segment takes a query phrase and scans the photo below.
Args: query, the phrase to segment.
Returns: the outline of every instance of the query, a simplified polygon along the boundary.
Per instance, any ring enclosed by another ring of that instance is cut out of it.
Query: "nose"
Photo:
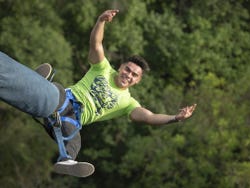
[[[127,80],[130,82],[133,77],[132,73],[130,72],[128,73],[127,74]]]
[[[132,77],[132,72],[129,72],[128,75],[130,77]]]

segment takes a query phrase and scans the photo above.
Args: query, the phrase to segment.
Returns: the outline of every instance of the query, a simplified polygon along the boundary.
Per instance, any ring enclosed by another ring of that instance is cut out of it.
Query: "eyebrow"
[[[125,68],[129,70],[131,72],[132,72],[133,76],[137,76],[138,78],[139,74],[131,70],[131,68],[130,67],[126,65],[126,67]]]

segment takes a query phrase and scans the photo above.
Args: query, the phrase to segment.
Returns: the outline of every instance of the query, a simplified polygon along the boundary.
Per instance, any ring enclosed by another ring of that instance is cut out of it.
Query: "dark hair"
[[[144,71],[149,71],[150,69],[150,68],[146,60],[140,56],[136,55],[134,55],[132,56],[128,58],[127,58],[126,62],[132,62],[141,67],[144,73]]]

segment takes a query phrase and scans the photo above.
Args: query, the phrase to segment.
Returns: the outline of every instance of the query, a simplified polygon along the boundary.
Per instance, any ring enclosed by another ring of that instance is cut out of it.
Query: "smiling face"
[[[115,79],[115,84],[116,82],[117,87],[124,89],[125,89],[136,84],[140,82],[143,72],[141,67],[136,64],[132,62],[122,63],[118,71],[118,74]]]

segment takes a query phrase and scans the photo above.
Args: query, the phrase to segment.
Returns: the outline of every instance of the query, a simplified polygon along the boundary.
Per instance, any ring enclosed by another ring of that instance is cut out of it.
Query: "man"
[[[145,60],[139,57],[133,57],[130,59],[128,61],[121,65],[118,71],[118,74],[114,76],[115,86],[119,88],[119,90],[126,90],[130,87],[140,82],[144,71],[148,70],[148,66]],[[93,67],[99,64],[103,64],[107,62],[105,57],[102,43],[105,23],[107,22],[111,22],[113,18],[119,11],[117,10],[108,10],[99,16],[99,17],[94,28],[93,29],[90,38],[90,43],[89,60]],[[183,120],[191,116],[195,108],[196,104],[189,107],[183,108],[179,114],[173,116],[161,114],[155,114],[145,108],[139,106],[137,103],[134,108],[129,112],[131,120],[141,122],[147,123],[153,125],[163,125],[167,123],[179,121]],[[74,92],[74,86],[73,88],[73,94]]]
[[[25,112],[37,117],[44,117],[46,120],[46,128],[50,135],[55,138],[51,124],[51,115],[55,111],[59,112],[59,118],[62,123],[62,132],[64,136],[70,136],[79,124],[86,125],[94,122],[107,120],[124,115],[128,115],[132,121],[140,122],[153,125],[164,125],[172,122],[176,122],[184,120],[190,117],[195,109],[196,104],[183,108],[177,115],[156,114],[147,109],[142,107],[129,93],[129,87],[139,83],[145,71],[149,69],[146,61],[141,56],[133,56],[127,59],[116,72],[105,57],[102,41],[104,36],[104,28],[106,22],[111,22],[119,11],[117,10],[107,10],[99,16],[90,36],[90,48],[88,58],[91,66],[90,69],[79,82],[67,89],[65,93],[58,84],[53,84],[43,78],[34,72],[16,62],[4,54],[0,54],[0,63],[1,67],[0,76],[0,98],[6,102],[16,107]],[[69,157],[62,158],[57,164],[62,165],[69,165],[74,164],[78,153],[81,147],[81,138],[78,131],[73,138],[65,142],[66,150]],[[20,77],[18,83],[15,82],[14,76]],[[19,71],[19,73],[14,74],[13,71]],[[42,89],[37,88],[38,83]],[[43,92],[45,87],[48,92]],[[25,77],[23,74],[27,74]]]

